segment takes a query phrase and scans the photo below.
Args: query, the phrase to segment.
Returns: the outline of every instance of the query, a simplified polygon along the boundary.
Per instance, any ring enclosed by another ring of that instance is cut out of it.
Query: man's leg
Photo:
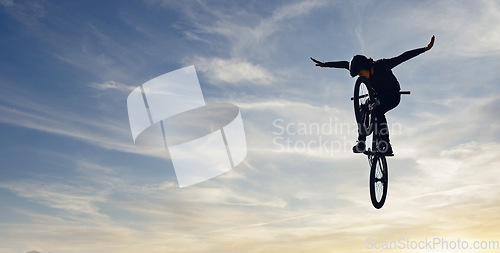
[[[393,154],[392,148],[390,144],[389,134],[389,130],[386,117],[385,118],[385,113],[390,110],[394,108],[399,104],[400,100],[400,96],[399,94],[395,96],[384,97],[381,102],[381,105],[377,114],[378,122],[375,130],[378,131],[381,140],[379,148],[379,151],[389,154]]]
[[[387,120],[384,113],[380,113],[377,115],[378,121],[378,125],[377,123],[376,129],[378,132],[382,140],[389,141],[389,130],[387,124]]]
[[[365,141],[366,143],[366,135],[364,134],[366,130],[367,129],[361,129],[364,127],[363,124],[359,124],[358,122],[358,140],[356,144],[353,148],[353,152],[356,153],[363,153],[365,150],[366,146]]]

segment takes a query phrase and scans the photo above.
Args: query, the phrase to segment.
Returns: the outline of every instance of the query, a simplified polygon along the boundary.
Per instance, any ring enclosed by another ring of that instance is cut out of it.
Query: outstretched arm
[[[316,66],[323,67],[340,68],[349,69],[349,62],[345,61],[327,62],[322,62],[315,59],[311,57],[310,59],[317,64],[316,65]]]
[[[412,50],[408,51],[404,53],[399,56],[389,59],[386,60],[388,64],[391,69],[395,67],[403,62],[408,60],[419,55],[420,54],[425,52],[429,50],[433,47],[435,36],[432,36],[430,43],[425,47]]]

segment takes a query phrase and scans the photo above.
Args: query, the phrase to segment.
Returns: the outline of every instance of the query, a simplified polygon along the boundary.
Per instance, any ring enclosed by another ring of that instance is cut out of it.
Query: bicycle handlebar
[[[411,91],[399,91],[399,94],[408,95],[412,94],[411,93]],[[359,98],[367,97],[369,95],[367,94],[360,96]],[[354,100],[354,97],[351,97],[351,100]]]

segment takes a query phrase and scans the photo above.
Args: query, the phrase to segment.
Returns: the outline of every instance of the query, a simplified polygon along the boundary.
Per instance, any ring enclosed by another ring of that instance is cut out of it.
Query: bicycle
[[[380,134],[377,128],[377,122],[378,120],[375,113],[380,102],[375,91],[371,86],[368,79],[364,77],[359,77],[356,81],[354,89],[354,95],[351,99],[354,103],[354,108],[356,120],[358,124],[359,131],[367,137],[373,133],[372,140],[372,147],[363,152],[368,158],[370,169],[369,185],[371,202],[376,209],[380,209],[384,204],[387,196],[388,184],[388,167],[385,155],[379,151],[380,144],[383,144]],[[410,91],[400,91],[400,94],[410,94]]]

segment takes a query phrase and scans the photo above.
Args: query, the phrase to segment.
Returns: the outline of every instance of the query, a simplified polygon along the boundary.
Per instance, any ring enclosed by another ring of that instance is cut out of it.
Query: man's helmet
[[[349,66],[350,73],[351,77],[356,77],[354,76],[358,75],[361,70],[370,70],[370,69],[372,65],[373,61],[372,59],[362,55],[355,55],[351,60]]]

